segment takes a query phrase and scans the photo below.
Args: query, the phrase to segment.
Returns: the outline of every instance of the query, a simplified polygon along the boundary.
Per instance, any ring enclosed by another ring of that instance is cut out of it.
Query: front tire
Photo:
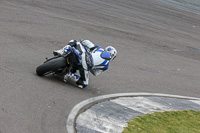
[[[37,75],[42,76],[48,73],[52,72],[56,72],[58,69],[66,67],[67,63],[66,59],[62,57],[57,57],[59,58],[56,58],[46,62],[43,64],[37,67],[36,71]]]

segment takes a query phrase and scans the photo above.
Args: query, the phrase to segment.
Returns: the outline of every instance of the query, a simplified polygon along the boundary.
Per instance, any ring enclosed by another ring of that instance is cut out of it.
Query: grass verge
[[[152,114],[147,114],[144,116],[139,116],[138,118],[134,118],[133,120],[128,122],[128,127],[125,127],[123,133],[200,133],[200,111],[187,110],[185,111],[170,111],[160,112],[156,112]]]

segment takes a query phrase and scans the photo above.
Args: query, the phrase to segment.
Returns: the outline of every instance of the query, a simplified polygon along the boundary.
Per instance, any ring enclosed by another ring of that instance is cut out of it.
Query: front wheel
[[[51,72],[55,72],[58,71],[58,70],[63,68],[67,66],[67,62],[65,58],[61,57],[59,57],[48,61],[41,65],[37,67],[36,72],[39,76],[42,76],[46,74]]]

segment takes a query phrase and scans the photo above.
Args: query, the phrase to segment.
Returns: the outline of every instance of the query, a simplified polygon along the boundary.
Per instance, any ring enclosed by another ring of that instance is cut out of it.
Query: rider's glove
[[[78,41],[74,40],[70,40],[68,44],[69,45],[72,47],[76,47],[76,42]]]

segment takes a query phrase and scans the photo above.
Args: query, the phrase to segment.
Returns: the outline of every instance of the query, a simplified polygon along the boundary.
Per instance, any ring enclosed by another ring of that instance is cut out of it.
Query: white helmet
[[[104,49],[109,52],[111,55],[111,60],[115,60],[113,59],[115,58],[117,54],[117,50],[113,47],[111,46],[109,46]]]

